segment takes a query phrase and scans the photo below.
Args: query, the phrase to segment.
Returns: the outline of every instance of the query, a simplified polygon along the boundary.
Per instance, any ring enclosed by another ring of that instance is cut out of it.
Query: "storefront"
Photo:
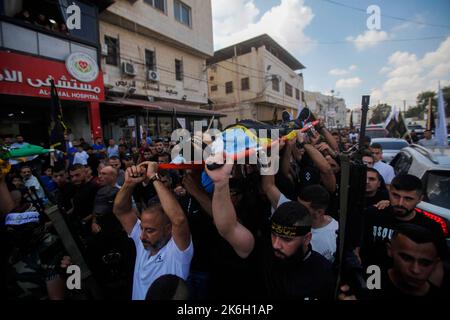
[[[196,123],[202,127],[207,127],[211,123],[211,128],[217,128],[220,124],[220,119],[224,114],[209,110],[204,110],[194,106],[183,105],[175,102],[163,101],[156,101],[152,102],[136,99],[123,99],[112,97],[105,100],[101,105],[101,120],[105,136],[116,139],[123,138],[137,145],[144,131],[151,137],[169,139],[173,131],[178,128],[186,129],[192,132]]]
[[[87,141],[91,141],[94,137],[103,135],[100,120],[100,104],[104,99],[104,93],[103,76],[92,56],[82,52],[73,52],[69,54],[64,62],[6,51],[0,51],[0,97],[1,101],[0,114],[0,136],[22,134],[27,142],[48,144],[48,131],[50,119],[50,79],[54,80],[62,106],[63,120],[72,131],[75,138],[83,138]]]

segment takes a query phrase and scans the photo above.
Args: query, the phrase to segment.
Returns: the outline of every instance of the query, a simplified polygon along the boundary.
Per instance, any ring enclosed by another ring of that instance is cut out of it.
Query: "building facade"
[[[302,74],[297,72],[305,68],[303,65],[269,36],[265,34],[214,52],[214,57],[208,60],[209,94],[216,110],[227,115],[221,121],[223,125],[229,125],[244,119],[255,119],[268,122],[282,120],[281,115],[284,110],[290,111],[296,117],[298,105],[303,98],[304,84]]]
[[[344,98],[339,98],[333,95],[325,95],[319,92],[315,92],[305,91],[305,100],[306,104],[313,112],[318,117],[324,120],[324,121],[329,128],[333,128],[344,127],[349,124],[348,119],[346,106]]]
[[[71,129],[74,137],[90,141],[94,136],[101,135],[100,112],[99,104],[103,101],[105,96],[102,71],[99,65],[100,56],[98,34],[98,14],[108,5],[110,1],[71,1],[70,3],[54,1],[30,1],[0,0],[0,97],[1,101],[0,116],[0,136],[23,135],[26,141],[31,143],[49,145],[50,109],[50,80],[53,79],[61,101],[62,111],[65,124]],[[72,26],[70,12],[79,13]]]
[[[208,110],[208,93],[206,59],[213,55],[212,16],[210,0],[145,0],[133,1],[119,0],[110,5],[100,16],[100,40],[102,51],[101,61],[106,89],[106,100],[101,106],[103,126],[106,135],[115,138],[122,137],[136,139],[145,131],[152,137],[169,137],[173,129],[180,127],[192,130],[195,120],[207,125],[212,116],[221,116],[216,112]]]

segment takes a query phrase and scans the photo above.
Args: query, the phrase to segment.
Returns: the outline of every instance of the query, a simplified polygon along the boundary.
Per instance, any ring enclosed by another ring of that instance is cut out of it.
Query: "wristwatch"
[[[155,181],[160,181],[160,177],[158,173],[154,173],[156,174],[154,176],[150,178],[150,182],[153,183]]]

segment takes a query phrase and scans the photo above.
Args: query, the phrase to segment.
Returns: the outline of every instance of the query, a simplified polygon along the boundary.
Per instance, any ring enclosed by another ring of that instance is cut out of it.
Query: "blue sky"
[[[417,94],[425,90],[436,90],[440,80],[442,85],[450,85],[450,0],[431,0],[427,1],[409,0],[370,1],[366,0],[212,0],[213,12],[215,49],[245,40],[262,33],[267,33],[287,49],[308,68],[303,71],[306,90],[328,93],[333,89],[346,100],[347,106],[351,108],[358,107],[363,94],[372,94],[372,103],[383,102],[403,106],[403,100],[407,100],[407,105],[414,105]],[[346,7],[347,6],[365,10],[371,5],[377,5],[381,12],[381,29],[369,31],[366,22],[370,15],[365,12]],[[387,16],[403,18],[409,21],[394,20]]]

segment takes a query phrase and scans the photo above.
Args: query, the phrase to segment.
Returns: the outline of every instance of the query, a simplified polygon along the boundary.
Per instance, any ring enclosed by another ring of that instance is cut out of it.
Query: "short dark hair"
[[[363,142],[369,142],[370,144],[371,140],[371,137],[367,136],[364,136],[363,138]]]
[[[78,163],[79,164],[74,164],[71,166],[70,166],[69,170],[70,172],[75,171],[80,169],[84,169],[87,168],[83,165]]]
[[[31,166],[27,165],[23,165],[20,167],[20,171],[21,171],[25,168],[27,168],[31,170],[32,170]]]
[[[392,180],[391,185],[391,186],[397,190],[410,191],[416,191],[420,196],[423,192],[423,185],[421,181],[418,177],[408,174],[401,174],[403,175],[398,175]]]
[[[361,154],[361,157],[369,157],[373,158],[374,157],[372,152],[369,151],[371,150],[364,149]]]
[[[59,172],[61,171],[65,171],[65,169],[63,165],[58,165],[53,168],[53,173]]]
[[[284,203],[276,209],[272,217],[272,220],[277,223],[284,226],[311,226],[312,222],[311,217],[307,208],[301,204],[295,201],[290,201],[285,203]]]
[[[157,143],[161,142],[162,144],[163,140],[160,138],[157,139],[156,138],[154,142]]]
[[[382,180],[382,178],[378,170],[377,170],[373,168],[369,168],[368,166],[367,171],[368,172],[375,172],[379,181],[381,182]]]
[[[370,145],[371,148],[378,149],[382,150],[382,148],[381,144],[377,143],[374,143]]]
[[[429,229],[421,225],[410,223],[399,223],[395,228],[392,239],[393,240],[400,234],[405,236],[414,242],[420,244],[429,243],[433,243],[437,249],[438,255],[442,258],[448,255],[444,239],[440,235],[433,232]]]
[[[185,281],[181,278],[175,275],[171,274],[167,274],[161,276],[154,281],[148,290],[146,296],[145,300],[189,300],[189,290],[187,285]]]
[[[322,186],[318,184],[307,186],[300,190],[298,197],[302,200],[311,203],[311,207],[315,209],[325,209],[329,206],[330,197],[329,192]]]
[[[119,160],[120,162],[120,158],[117,156],[111,156],[111,158],[110,156],[108,160]]]

